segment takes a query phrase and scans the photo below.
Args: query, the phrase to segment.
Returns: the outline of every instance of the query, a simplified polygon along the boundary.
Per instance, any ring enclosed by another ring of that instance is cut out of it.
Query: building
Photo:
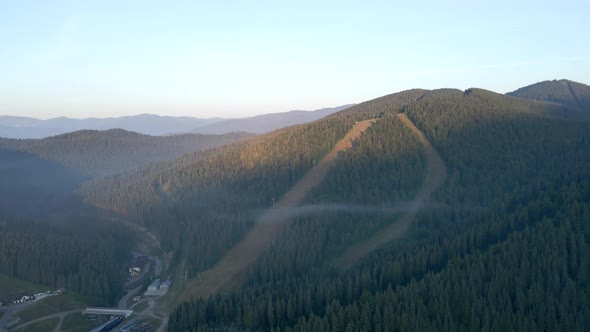
[[[168,290],[170,287],[172,282],[170,281],[172,280],[167,280],[163,282],[162,282],[159,287],[159,289],[164,290]]]
[[[158,289],[160,285],[160,279],[157,279],[151,283],[148,287],[148,291],[154,291]]]
[[[130,268],[129,269],[129,274],[131,278],[136,277],[140,275],[141,273],[141,268],[139,267],[132,267]]]
[[[30,300],[33,300],[34,298],[33,296],[29,296],[25,295],[26,296],[22,296],[21,299],[16,300],[14,301],[15,305],[17,303],[22,303],[26,302]]]
[[[121,316],[126,318],[130,316],[133,312],[134,311],[129,309],[107,308],[97,308],[89,307],[81,313],[86,316],[102,315],[109,316]]]

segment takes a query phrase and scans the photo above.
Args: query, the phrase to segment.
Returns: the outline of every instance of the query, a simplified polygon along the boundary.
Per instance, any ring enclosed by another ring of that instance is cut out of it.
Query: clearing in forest
[[[405,114],[398,114],[397,116],[417,137],[421,143],[427,162],[426,176],[418,192],[411,205],[411,209],[398,218],[396,221],[375,233],[374,235],[350,247],[340,256],[335,259],[332,263],[334,266],[345,269],[350,267],[359,260],[388,242],[401,237],[406,233],[413,221],[416,215],[428,201],[432,193],[442,186],[446,178],[447,174],[446,168],[444,162],[437,152],[423,134],[411,121]]]
[[[284,196],[273,208],[268,210],[256,223],[243,240],[234,247],[214,266],[210,269],[201,273],[199,277],[191,280],[180,297],[180,302],[197,297],[205,298],[220,291],[231,287],[238,283],[241,275],[271,244],[276,237],[293,222],[292,218],[282,215],[276,211],[296,207],[301,204],[308,193],[324,179],[337,160],[338,152],[348,149],[352,146],[352,141],[359,138],[361,134],[371,126],[376,120],[368,120],[356,123],[353,127],[317,165],[308,171]]]

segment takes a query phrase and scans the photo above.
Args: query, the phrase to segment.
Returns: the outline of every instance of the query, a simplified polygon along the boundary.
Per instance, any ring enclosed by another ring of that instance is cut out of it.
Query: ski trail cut
[[[367,239],[350,247],[340,256],[331,262],[335,266],[344,269],[349,268],[362,258],[385,244],[402,236],[406,233],[413,221],[416,215],[430,198],[432,193],[442,186],[446,178],[447,174],[446,168],[444,162],[437,152],[423,134],[411,121],[405,114],[398,114],[397,116],[417,137],[421,143],[424,155],[426,156],[427,162],[426,174],[423,182],[411,205],[410,211],[403,214],[396,221],[377,232]]]
[[[294,221],[275,212],[276,210],[292,208],[301,204],[306,196],[312,189],[321,183],[335,163],[339,152],[351,148],[353,140],[358,139],[362,133],[368,129],[376,120],[366,120],[355,124],[352,128],[317,165],[308,171],[284,196],[274,207],[261,216],[246,236],[235,246],[214,266],[208,270],[203,272],[197,277],[188,282],[187,287],[179,298],[180,302],[199,297],[204,298],[237,285],[242,274],[271,244],[276,237]]]

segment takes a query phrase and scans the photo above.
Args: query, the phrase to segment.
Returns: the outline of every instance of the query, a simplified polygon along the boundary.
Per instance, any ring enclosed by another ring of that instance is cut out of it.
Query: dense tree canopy
[[[357,121],[381,116],[384,109],[403,106],[409,100],[415,100],[426,92],[418,90],[397,95],[393,95],[351,107],[345,111],[310,124],[292,127],[256,137],[247,141],[203,152],[188,155],[174,161],[152,165],[140,171],[93,182],[84,188],[86,199],[92,205],[118,212],[156,231],[165,247],[172,249],[183,248],[184,252],[179,253],[187,260],[188,273],[193,276],[216,261],[243,236],[262,209],[272,206],[273,200],[277,200],[313,166],[314,161],[319,161],[352,126]]]
[[[590,158],[590,123],[571,119],[572,99],[582,113],[585,86],[561,81],[529,87],[510,97],[483,90],[413,90],[377,98],[309,124],[287,128],[231,144],[144,166],[134,171],[84,183],[79,193],[91,215],[96,207],[117,213],[131,222],[141,224],[159,237],[163,250],[174,254],[172,264],[180,262],[186,277],[197,281],[199,273],[211,267],[247,233],[264,210],[270,208],[325,156],[358,120],[379,119],[348,150],[341,152],[327,177],[307,195],[303,205],[290,211],[294,219],[230,289],[212,297],[190,300],[175,308],[170,317],[169,331],[233,330],[238,331],[357,331],[458,330],[511,331],[522,330],[585,331],[590,325]],[[91,298],[112,302],[120,289],[124,274],[121,265],[135,240],[127,231],[88,217],[71,217],[58,221],[48,222],[8,219],[0,225],[0,273],[78,292]],[[363,256],[351,266],[338,264],[343,252],[364,243],[390,225],[395,224],[413,202],[429,171],[429,161],[417,136],[400,119],[401,112],[414,123],[443,159],[448,173],[444,183],[416,213],[406,234]],[[11,174],[21,174],[18,165],[41,165],[38,155],[14,150],[15,140],[11,148],[0,152],[9,157]],[[65,174],[69,191],[82,180],[63,164],[80,170],[83,166],[65,163],[57,164],[44,160],[42,165],[56,175]],[[82,133],[97,151],[127,149],[96,139],[95,132]],[[50,149],[64,161],[79,147],[61,149],[57,144]],[[113,132],[122,142],[126,141],[127,132]],[[68,135],[59,138],[71,143]]]
[[[568,80],[554,80],[541,82],[524,87],[512,92],[508,93],[508,95],[527,99],[558,103],[565,106],[571,111],[570,115],[575,117],[590,118],[590,86]]]
[[[559,111],[559,107],[529,102],[480,90],[458,91],[435,91],[397,110],[406,113],[423,132],[441,154],[448,168],[449,176],[443,188],[434,195],[436,207],[422,211],[407,237],[382,248],[348,270],[335,269],[330,262],[345,247],[361,241],[384,224],[395,222],[395,215],[343,212],[301,216],[251,269],[242,287],[226,295],[191,301],[180,306],[171,317],[170,331],[195,331],[216,328],[227,330],[372,331],[439,330],[584,330],[588,325],[590,285],[589,268],[590,229],[585,221],[590,217],[590,162],[585,156],[590,155],[590,132],[587,124],[545,117]],[[332,202],[387,204],[411,197],[425,170],[415,141],[386,111],[379,122],[349,151],[342,156],[342,162],[308,200],[310,204]],[[384,142],[389,142],[390,149],[383,150]],[[382,166],[398,164],[385,170]]]
[[[130,251],[136,240],[134,235],[121,226],[99,220],[76,218],[53,220],[41,219],[31,220],[10,218],[0,224],[0,274],[35,282],[55,288],[64,288],[70,292],[78,293],[86,298],[90,304],[112,304],[121,293],[126,274],[123,263],[130,258]]]

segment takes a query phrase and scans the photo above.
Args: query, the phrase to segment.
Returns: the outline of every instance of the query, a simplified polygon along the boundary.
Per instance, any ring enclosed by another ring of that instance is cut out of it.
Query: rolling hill
[[[339,107],[322,109],[313,111],[293,111],[282,113],[274,113],[261,115],[247,118],[223,120],[209,125],[202,126],[193,130],[193,132],[205,134],[221,134],[239,131],[259,134],[290,126],[311,122],[350,107],[353,105],[345,105]]]
[[[0,148],[18,150],[58,163],[88,177],[100,177],[124,172],[152,162],[175,159],[184,154],[232,143],[253,135],[242,133],[233,133],[222,135],[212,135],[190,134],[170,136],[154,136],[144,135],[119,129],[113,129],[104,131],[88,130],[83,130],[42,139],[28,139],[24,140],[10,139],[0,139]]]

